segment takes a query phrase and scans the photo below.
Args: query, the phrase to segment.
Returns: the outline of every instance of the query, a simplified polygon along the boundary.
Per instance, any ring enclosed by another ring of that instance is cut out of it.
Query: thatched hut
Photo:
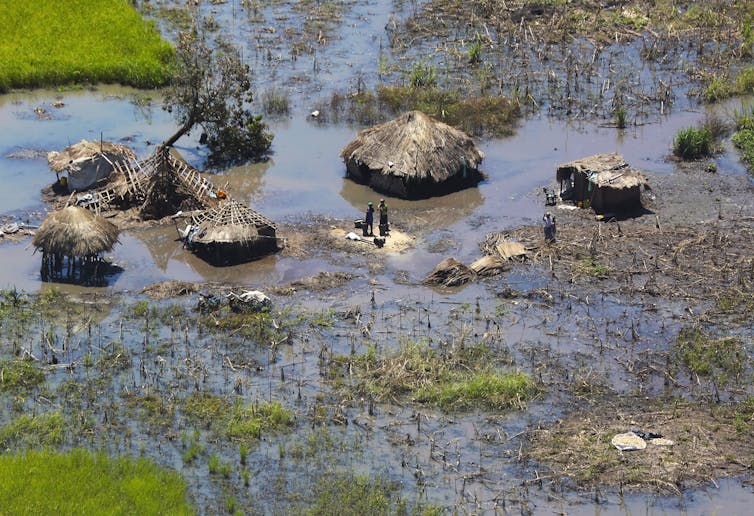
[[[119,230],[116,226],[100,216],[96,216],[86,209],[76,206],[69,206],[47,216],[34,236],[32,243],[36,249],[43,252],[42,276],[44,280],[66,276],[74,278],[78,267],[80,279],[90,275],[98,275],[102,272],[100,254],[111,250],[118,241]]]
[[[135,153],[127,146],[110,142],[92,142],[82,139],[80,142],[72,145],[60,152],[50,152],[47,156],[50,168],[60,177],[61,173],[67,172],[66,184],[69,191],[82,191],[91,187],[101,180],[109,177],[117,163],[125,163],[136,158]]]
[[[275,224],[264,216],[233,200],[229,200],[221,203],[217,207],[192,217],[192,226],[186,235],[186,244],[191,251],[212,265],[219,266],[231,265],[246,262],[278,250]]]
[[[648,181],[641,171],[629,167],[621,155],[617,153],[611,153],[592,156],[561,165],[557,169],[557,179],[561,184],[561,198],[578,203],[588,203],[597,213],[616,212],[626,213],[636,211],[641,208],[641,186],[648,187]]]
[[[476,147],[468,135],[419,111],[411,111],[393,120],[362,131],[340,154],[346,165],[348,178],[366,184],[378,191],[399,197],[413,199],[442,195],[477,185],[485,176],[478,170],[484,155]]]

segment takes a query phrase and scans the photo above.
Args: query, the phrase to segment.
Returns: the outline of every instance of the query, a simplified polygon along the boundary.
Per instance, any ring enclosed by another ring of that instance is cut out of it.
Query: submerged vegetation
[[[124,84],[142,88],[153,88],[166,84],[170,76],[173,50],[170,44],[162,39],[154,24],[143,20],[131,3],[120,0],[75,0],[67,2],[63,10],[58,1],[40,0],[33,2],[5,2],[0,12],[0,23],[4,28],[4,36],[0,45],[0,94],[12,88],[26,88],[103,82]]]
[[[435,87],[418,87],[413,86],[380,86],[375,93],[367,91],[348,96],[333,94],[330,103],[330,107],[336,120],[343,119],[353,120],[363,124],[368,124],[385,121],[389,116],[396,116],[406,111],[419,110],[448,124],[461,129],[472,135],[504,136],[512,134],[521,114],[518,102],[502,96],[490,96],[466,97],[459,91],[451,91]]]

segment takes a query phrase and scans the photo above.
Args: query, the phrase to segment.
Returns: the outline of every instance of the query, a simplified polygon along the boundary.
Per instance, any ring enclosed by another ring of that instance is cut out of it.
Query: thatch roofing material
[[[562,181],[570,178],[572,174],[581,173],[586,175],[591,183],[599,187],[605,187],[617,189],[631,188],[647,184],[647,180],[641,171],[629,167],[621,154],[616,153],[600,154],[584,158],[560,165],[557,170],[557,180]]]
[[[590,175],[590,181],[598,187],[604,188],[623,189],[632,188],[648,184],[648,180],[641,171],[629,167],[614,171],[606,171]]]
[[[451,257],[449,257],[440,262],[426,278],[422,282],[422,284],[451,287],[463,285],[473,280],[475,275],[474,271],[461,262]]]
[[[134,152],[127,146],[110,142],[92,142],[82,139],[80,142],[72,145],[60,152],[50,152],[47,156],[49,165],[52,170],[56,172],[63,172],[69,168],[72,163],[84,159],[90,159],[99,156],[101,153],[111,159],[114,157],[120,160],[125,159],[136,159]]]
[[[262,236],[259,230],[263,228],[276,229],[275,224],[264,216],[233,200],[229,200],[210,210],[193,217],[193,224],[199,228],[192,240],[193,243],[205,244],[214,243],[241,243]]]
[[[103,218],[95,215],[83,208],[75,206],[69,206],[47,216],[36,233],[32,243],[37,248],[48,254],[58,254],[73,257],[84,257],[110,251],[118,240],[119,231],[116,226]]]
[[[393,120],[362,131],[358,135],[352,142],[343,149],[340,155],[346,163],[355,162],[383,175],[430,183],[442,183],[467,171],[477,171],[485,155],[476,148],[470,136],[419,111],[411,111]]]
[[[511,267],[500,258],[496,256],[485,255],[475,261],[470,265],[470,269],[480,276],[494,276],[507,270]]]

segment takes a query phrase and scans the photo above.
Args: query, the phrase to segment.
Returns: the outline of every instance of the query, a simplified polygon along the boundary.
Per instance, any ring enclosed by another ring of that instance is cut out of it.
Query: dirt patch
[[[617,405],[603,404],[584,411],[573,413],[550,428],[529,430],[527,458],[547,467],[550,473],[539,476],[538,480],[554,480],[585,489],[607,486],[630,490],[648,489],[681,495],[681,489],[708,483],[715,484],[713,478],[742,475],[748,471],[754,447],[752,443],[752,422],[746,418],[750,411],[749,404],[734,406],[699,406],[681,402],[663,404],[632,399],[620,401]],[[610,443],[614,435],[633,430],[660,435],[676,444],[664,446],[648,443],[644,450],[621,452]]]
[[[392,253],[399,253],[412,248],[415,244],[415,237],[411,235],[393,227],[381,248],[374,243],[374,237],[363,237],[361,229],[349,229],[353,222],[334,219],[324,219],[319,221],[305,225],[293,224],[279,227],[279,233],[284,239],[284,245],[282,255],[301,259],[308,258],[324,253],[329,255],[334,251],[343,252],[349,254],[370,254],[376,256],[382,256]],[[361,240],[351,240],[345,237],[351,232]]]

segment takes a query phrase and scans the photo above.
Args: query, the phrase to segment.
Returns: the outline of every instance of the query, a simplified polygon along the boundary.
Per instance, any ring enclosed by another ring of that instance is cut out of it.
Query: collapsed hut
[[[42,251],[42,263],[41,274],[44,281],[59,278],[75,279],[78,271],[78,279],[96,278],[101,277],[105,271],[104,263],[100,254],[111,250],[118,241],[119,229],[101,216],[96,216],[84,208],[76,206],[68,206],[47,216],[36,233],[32,241],[34,248]]]
[[[221,203],[216,207],[193,216],[192,223],[185,236],[186,246],[198,256],[214,266],[232,265],[249,261],[277,251],[278,247],[275,224],[262,215],[234,200],[228,200]]]
[[[484,156],[476,147],[468,135],[419,111],[411,111],[393,120],[359,132],[358,136],[339,153],[346,165],[348,177],[358,182],[366,184],[375,190],[399,197],[410,199],[425,198],[442,195],[477,185],[484,177],[479,168]]]
[[[145,220],[158,219],[172,215],[179,211],[189,211],[206,209],[216,207],[220,199],[228,197],[226,193],[217,189],[196,170],[183,161],[176,158],[167,147],[161,146],[156,151],[149,159],[142,163],[141,167],[148,177],[143,192],[143,202],[140,209],[141,218]]]
[[[147,158],[140,161],[132,160],[126,163],[115,163],[115,172],[106,186],[98,190],[76,198],[75,203],[97,213],[115,208],[124,209],[138,207],[142,220],[160,219],[180,211],[187,212],[215,207],[220,200],[228,197],[227,193],[217,188],[198,171],[174,155],[168,147],[160,146]]]
[[[641,186],[648,187],[648,181],[641,171],[631,168],[625,161],[622,155],[617,153],[595,155],[560,165],[557,169],[556,177],[560,184],[560,195],[563,200],[570,200],[581,206],[591,206],[596,213],[616,212],[621,213],[635,212],[641,209]]]
[[[90,188],[102,180],[109,178],[117,164],[124,163],[137,158],[134,152],[127,146],[110,142],[92,142],[82,139],[81,141],[66,148],[60,152],[51,151],[47,156],[49,166],[58,175],[58,181],[66,185],[69,192],[82,191]],[[60,176],[63,172],[68,174],[62,182]]]

